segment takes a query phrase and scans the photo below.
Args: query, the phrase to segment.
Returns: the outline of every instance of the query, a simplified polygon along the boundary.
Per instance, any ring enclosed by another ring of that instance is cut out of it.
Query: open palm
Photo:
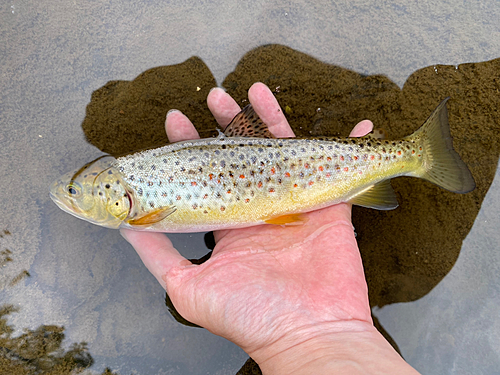
[[[347,204],[340,204],[305,214],[308,219],[304,224],[293,226],[264,225],[240,229],[219,231],[214,233],[217,244],[210,259],[201,265],[193,265],[177,252],[164,234],[122,230],[123,235],[134,247],[147,267],[165,288],[177,310],[184,318],[234,342],[250,354],[270,347],[278,341],[299,336],[305,340],[323,330],[372,330],[367,288],[362,265],[351,221],[351,207]],[[293,133],[272,93],[264,84],[257,83],[249,90],[249,99],[258,114],[276,137],[292,137]],[[236,102],[218,88],[209,94],[208,104],[219,124],[224,128],[240,109]],[[174,142],[198,137],[197,132],[187,118],[179,112],[172,112],[167,116],[166,127],[170,141]],[[371,130],[372,123],[364,120],[352,131],[351,136],[363,136]]]

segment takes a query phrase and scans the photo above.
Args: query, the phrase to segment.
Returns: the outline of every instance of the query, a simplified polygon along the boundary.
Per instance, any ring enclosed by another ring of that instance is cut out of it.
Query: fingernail
[[[224,91],[222,92],[226,92],[227,91],[223,88],[219,87],[214,87],[212,88],[211,88],[209,92],[211,92],[217,89]]]
[[[167,113],[166,117],[168,117],[171,113],[176,112],[181,112],[177,109],[170,109]]]

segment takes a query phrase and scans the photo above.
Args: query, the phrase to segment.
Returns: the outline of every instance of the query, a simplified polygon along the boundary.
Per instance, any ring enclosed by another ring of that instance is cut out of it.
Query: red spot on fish
[[[374,160],[375,158],[374,154],[373,156],[372,154],[370,157],[370,160]]]
[[[358,160],[358,156],[354,156],[353,158],[354,160]]]
[[[270,188],[269,191],[270,193],[274,193],[275,191],[275,189],[274,188]]]
[[[207,199],[208,198],[208,194],[205,194],[203,197],[203,199]]]
[[[422,147],[419,147],[419,150],[422,151]]]
[[[243,174],[239,176],[239,178],[244,179],[245,177]]]
[[[421,157],[421,154],[416,155],[419,157]]]
[[[286,172],[285,175],[285,177],[290,177],[290,173],[288,172]]]
[[[220,184],[221,182],[221,180],[219,179],[217,179],[217,183]]]
[[[213,174],[209,174],[209,179],[212,180],[214,176]]]
[[[333,159],[331,157],[327,157],[327,161],[331,161]]]
[[[180,194],[179,196],[178,194],[176,197],[176,200],[180,200],[181,198]]]
[[[225,211],[225,207],[223,206],[221,206],[220,209],[222,212]]]
[[[296,188],[299,186],[296,184],[293,185],[295,189]]]
[[[227,190],[227,194],[231,194],[231,190]]]
[[[259,181],[257,185],[259,189],[260,188],[263,186],[263,185],[261,181]]]
[[[275,167],[271,168],[270,172],[272,172],[270,173],[274,175],[275,173],[275,168],[273,168]]]
[[[327,172],[326,177],[331,177],[331,175],[332,174],[328,173]]]
[[[412,150],[412,154],[415,154],[415,150]]]
[[[319,171],[323,171],[324,167],[323,169],[323,166],[319,166],[318,169]]]
[[[343,171],[344,170],[346,172],[350,169],[348,167],[344,167]]]
[[[192,186],[196,186],[198,184],[194,181],[192,182],[191,183]]]
[[[314,182],[313,181],[309,181],[308,185],[309,183],[309,186],[312,186]]]
[[[397,151],[397,155],[401,155],[401,151]]]
[[[305,163],[304,166],[307,170],[309,168],[309,164],[307,163]]]
[[[341,155],[340,158],[341,161],[344,161],[344,156]]]

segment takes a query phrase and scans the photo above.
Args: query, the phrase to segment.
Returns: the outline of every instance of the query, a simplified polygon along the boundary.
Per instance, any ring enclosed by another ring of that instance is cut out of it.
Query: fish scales
[[[117,159],[115,166],[119,169],[128,185],[138,192],[136,215],[156,207],[173,206],[177,207],[175,222],[165,218],[164,225],[221,225],[230,218],[235,223],[261,222],[265,219],[287,214],[312,210],[332,204],[356,194],[382,179],[381,172],[393,171],[393,175],[406,172],[405,167],[415,167],[424,150],[419,153],[412,142],[400,141],[396,142],[380,141],[371,138],[359,139],[324,138],[320,139],[273,139],[220,137],[216,139],[183,142]],[[358,185],[358,189],[351,189],[353,181]]]
[[[357,138],[297,138],[275,139],[250,105],[242,110],[219,137],[179,142],[156,149],[143,151],[115,159],[110,156],[102,157],[55,181],[50,190],[51,197],[60,208],[75,216],[105,227],[167,232],[191,232],[244,227],[261,224],[304,224],[308,219],[303,213],[342,202],[378,209],[394,209],[399,205],[389,180],[402,175],[422,178],[450,191],[464,194],[474,189],[475,183],[467,167],[453,149],[449,128],[445,99],[417,131],[401,140],[383,140],[373,135]]]

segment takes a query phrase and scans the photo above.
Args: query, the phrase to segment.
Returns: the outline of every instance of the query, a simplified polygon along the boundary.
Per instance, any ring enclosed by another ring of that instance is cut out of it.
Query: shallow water
[[[97,148],[86,142],[82,128],[91,94],[113,80],[131,80],[149,68],[180,63],[197,55],[213,74],[196,85],[202,89],[177,98],[178,105],[202,102],[214,79],[220,85],[246,53],[266,43],[280,43],[323,61],[367,75],[384,74],[392,81],[383,93],[397,91],[416,70],[436,65],[437,81],[449,83],[455,78],[441,75],[441,64],[455,65],[500,57],[500,11],[493,0],[473,5],[458,5],[454,2],[385,3],[317,2],[313,6],[302,2],[255,2],[251,4],[197,2],[188,6],[183,2],[122,4],[95,1],[77,5],[51,0],[5,3],[0,14],[0,145],[1,251],[10,250],[0,274],[0,301],[20,307],[19,312],[9,314],[9,323],[16,327],[15,337],[24,328],[37,329],[41,324],[65,326],[63,347],[85,340],[94,360],[93,371],[102,372],[106,366],[121,373],[235,374],[248,357],[232,344],[201,329],[182,327],[170,317],[164,304],[164,292],[117,231],[96,227],[63,213],[49,200],[47,188],[57,176],[103,154]],[[419,267],[409,279],[407,269],[394,267],[390,260],[381,265],[393,278],[388,281],[367,273],[370,282],[379,287],[370,291],[373,305],[383,306],[374,313],[398,345],[404,357],[421,372],[428,374],[463,373],[495,373],[500,366],[499,349],[500,322],[496,307],[499,303],[498,213],[500,199],[498,175],[490,186],[481,186],[486,196],[469,233],[467,226],[458,229],[467,236],[462,246],[455,244],[452,260],[440,268]],[[477,126],[477,116],[488,116],[489,132],[499,128],[499,115],[489,99],[499,95],[493,88],[480,89],[474,84],[453,86],[457,100],[449,123]],[[407,126],[419,126],[409,120],[425,118],[427,110],[438,103],[434,98],[436,87],[413,83],[403,90],[418,87],[429,100],[416,103],[400,102]],[[264,66],[243,64],[240,77],[234,74],[224,84],[241,102],[249,80],[258,78]],[[186,257],[201,257],[207,252],[202,235],[175,235],[175,243]],[[305,130],[325,132],[325,118],[338,122],[343,115],[355,117],[366,114],[360,110],[352,114],[328,112]],[[296,100],[306,96],[314,104],[304,84],[288,87],[288,94]],[[458,96],[478,104],[479,111],[466,112],[458,105]],[[294,71],[285,71],[286,77],[274,77],[271,83],[277,87],[284,80],[302,76]],[[439,221],[428,225],[440,225],[450,238],[457,238],[456,228]],[[477,156],[480,161],[495,154],[495,140]],[[378,258],[366,253],[362,255],[370,270],[376,269]],[[454,137],[469,157],[467,146],[479,140]],[[377,120],[391,115],[374,106],[369,113]],[[427,261],[432,265],[440,264],[440,257],[430,251]],[[343,93],[334,93],[346,103],[359,103]],[[392,134],[398,137],[397,116],[390,123]],[[488,172],[494,177],[498,156]],[[189,117],[204,119],[198,110]],[[401,203],[412,202],[406,192]],[[500,82],[493,72],[490,82]],[[393,296],[374,303],[376,297]],[[352,78],[343,76],[339,85]],[[379,213],[368,213],[377,221]],[[425,79],[432,79],[424,69]],[[322,105],[313,105],[313,112]]]

